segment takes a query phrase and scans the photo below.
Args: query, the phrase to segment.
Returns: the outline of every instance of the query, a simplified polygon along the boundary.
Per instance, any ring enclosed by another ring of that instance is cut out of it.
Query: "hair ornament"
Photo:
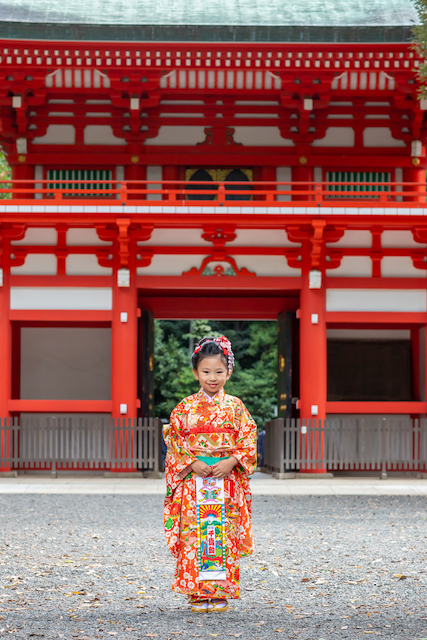
[[[195,348],[193,354],[197,354],[201,350],[203,346],[209,343],[216,343],[222,350],[227,359],[228,367],[228,373],[231,373],[233,369],[235,360],[230,341],[224,336],[216,338],[209,338],[205,340]]]

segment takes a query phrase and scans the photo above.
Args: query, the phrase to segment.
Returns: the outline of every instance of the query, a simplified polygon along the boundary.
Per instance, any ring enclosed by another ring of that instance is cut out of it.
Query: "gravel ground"
[[[174,562],[166,546],[162,528],[162,500],[161,496],[5,495],[0,498],[0,636],[21,640],[30,638],[75,640],[114,639],[119,640],[213,638],[322,640],[367,638],[367,634],[402,640],[427,639],[426,564],[426,499],[418,496],[381,497],[325,496],[255,496],[254,501],[254,526],[256,553],[242,561],[242,598],[233,602],[229,612],[221,615],[190,614],[185,597],[170,591]]]

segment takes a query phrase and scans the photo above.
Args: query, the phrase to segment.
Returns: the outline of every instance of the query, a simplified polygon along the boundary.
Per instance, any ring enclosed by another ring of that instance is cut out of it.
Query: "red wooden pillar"
[[[112,385],[111,389],[112,409],[112,417],[124,419],[133,419],[137,417],[137,330],[137,303],[136,272],[133,268],[130,273],[130,286],[118,286],[118,273],[114,268],[113,305],[112,334]],[[129,456],[133,451],[134,442],[133,431],[123,433],[115,432],[113,437],[112,450],[120,461],[122,454]],[[111,466],[111,472],[127,472],[135,470],[132,466],[113,462]]]
[[[321,420],[322,424],[326,417],[327,383],[327,352],[326,329],[326,290],[324,284],[324,272],[321,276],[322,280],[320,289],[309,288],[309,245],[304,250],[303,274],[302,275],[303,283],[300,296],[300,397],[299,404],[301,420]],[[323,433],[317,440],[310,443],[317,451],[318,458],[323,451]],[[301,471],[310,473],[325,473],[325,468],[321,465],[314,465]],[[302,435],[303,443],[306,436]]]
[[[35,176],[35,170],[34,165],[25,163],[20,163],[22,164],[12,165],[12,180],[28,180],[33,181]],[[19,193],[13,193],[13,198],[34,198],[35,193],[28,193],[23,192]],[[32,181],[28,183],[22,183],[14,185],[17,189],[22,189],[26,187],[31,189],[35,189],[35,185]]]
[[[403,176],[403,182],[412,183],[416,183],[411,185],[403,186],[403,190],[404,191],[412,192],[411,195],[403,196],[403,201],[426,203],[426,172],[424,168],[414,168],[403,168],[402,174]]]
[[[178,180],[178,167],[173,165],[164,165],[162,169],[162,178],[167,181]],[[172,194],[163,194],[162,199],[167,200],[182,199]],[[176,184],[172,184],[163,184],[162,187],[164,189],[175,189],[179,186]]]
[[[314,181],[314,169],[312,166],[302,165],[292,166],[292,182],[296,182],[311,183]],[[314,190],[314,184],[305,184],[300,185],[292,185],[293,191],[297,192],[303,190],[303,191],[310,190],[310,191]],[[300,201],[314,200],[314,195],[293,195],[291,200]]]
[[[262,182],[276,182],[276,167],[272,166],[262,166],[260,173],[260,178]],[[268,184],[264,185],[259,185],[255,188],[257,189],[261,188],[262,190],[271,191],[275,191],[277,187],[273,184]],[[268,201],[268,196],[263,196],[262,198],[263,200],[267,199]],[[271,198],[275,199],[275,195],[271,194]]]
[[[118,286],[117,279],[117,272],[115,269],[113,292],[112,346],[112,387],[111,391],[112,407],[112,416],[134,418],[137,414],[137,294],[135,269],[130,274],[130,287],[124,287]]]
[[[11,325],[9,317],[10,303],[10,293],[9,276],[4,268],[3,284],[0,288],[0,361],[2,364],[0,368],[0,417],[3,425],[4,418],[9,418],[9,402],[11,395]],[[2,453],[8,451],[11,444],[11,442],[6,433],[0,428],[1,435],[0,442]],[[0,466],[0,472],[9,472],[11,466],[7,465]],[[4,241],[3,249],[6,254],[8,247],[5,247],[6,242]]]
[[[147,173],[145,165],[134,164],[130,165],[125,165],[125,181],[136,181],[138,180],[145,181]],[[139,189],[146,189],[147,185],[143,183],[137,183],[128,185],[128,199],[137,199],[139,200],[146,199],[146,195],[141,193],[137,194],[131,194],[132,190]]]

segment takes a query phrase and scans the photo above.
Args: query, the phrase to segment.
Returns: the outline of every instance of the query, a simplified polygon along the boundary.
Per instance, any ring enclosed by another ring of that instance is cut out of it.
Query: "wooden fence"
[[[410,471],[425,472],[427,464],[427,420],[393,417],[370,417],[366,418],[354,416],[349,418],[329,418],[324,421],[318,420],[286,420],[278,418],[266,423],[264,469],[275,474],[303,471],[311,472],[356,470],[361,471],[379,471],[384,478],[388,471]]]
[[[86,417],[71,416],[50,418],[45,417],[26,419],[24,415],[21,420],[4,419],[0,423],[0,469],[23,470],[51,470],[53,474],[58,470],[160,471],[162,463],[161,452],[161,422],[159,418],[131,419],[112,419],[98,416]]]

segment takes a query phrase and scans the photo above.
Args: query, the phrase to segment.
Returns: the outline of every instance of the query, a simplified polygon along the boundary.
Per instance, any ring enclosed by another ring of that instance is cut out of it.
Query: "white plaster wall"
[[[279,128],[275,126],[255,127],[241,126],[234,127],[234,141],[245,146],[266,147],[291,147],[295,146],[292,140],[283,138],[281,137]]]
[[[381,246],[385,248],[399,248],[412,247],[420,249],[421,248],[426,247],[426,244],[418,243],[414,240],[412,232],[408,230],[399,230],[395,231],[391,230],[385,230],[381,235]]]
[[[395,169],[395,182],[399,183],[403,182],[403,169],[399,167]],[[396,201],[402,202],[403,198],[402,196],[396,196]],[[398,185],[397,189],[398,191],[402,191],[402,187]]]
[[[57,259],[55,255],[47,254],[27,254],[24,265],[15,267],[11,267],[10,271],[12,275],[56,275],[57,271]]]
[[[111,330],[106,328],[35,328],[23,327],[21,331],[21,399],[82,400],[109,400],[111,396]]]
[[[193,267],[200,268],[204,256],[192,255],[185,255],[171,254],[169,255],[155,255],[152,260],[150,266],[137,268],[137,275],[180,275],[185,271],[187,271]]]
[[[112,310],[112,289],[108,288],[94,287],[90,288],[76,287],[11,287],[10,292],[10,309],[22,309],[81,310]]]
[[[259,229],[255,230],[249,229],[238,229],[236,232],[236,239],[229,245],[232,251],[232,246],[275,247],[290,247],[299,248],[301,244],[289,241],[286,231],[284,229],[264,230]]]
[[[344,256],[339,267],[335,269],[326,269],[326,275],[329,277],[372,277],[372,261],[369,257],[361,256]]]
[[[403,289],[399,290],[369,289],[327,289],[326,306],[327,311],[355,311],[378,312],[427,312],[427,297],[426,290],[409,290]]]
[[[279,182],[291,182],[292,178],[292,172],[291,167],[276,167],[276,180]],[[276,197],[278,201],[291,201],[291,195],[280,195]],[[291,191],[291,185],[289,184],[287,185],[279,185],[278,190]]]
[[[34,138],[33,142],[35,145],[40,144],[52,144],[71,145],[75,144],[75,129],[73,125],[49,125],[46,134],[43,136]]]
[[[249,271],[254,272],[257,276],[272,277],[299,277],[301,274],[301,270],[289,267],[286,258],[281,256],[261,256],[244,255],[240,256],[233,256],[239,269],[246,267]]]
[[[36,165],[34,169],[34,174],[35,180],[43,180],[43,166],[39,165]],[[36,193],[34,196],[35,199],[42,199],[45,195],[41,193]],[[43,183],[40,182],[35,184],[35,189],[40,189],[44,187]]]
[[[68,246],[109,246],[113,243],[100,240],[96,231],[96,229],[90,228],[71,228],[67,230],[66,241]]]
[[[338,340],[340,339],[345,340],[351,339],[364,340],[410,340],[411,336],[411,330],[401,330],[397,329],[393,330],[377,329],[327,329],[327,338]]]
[[[161,126],[157,137],[147,139],[145,145],[148,146],[173,145],[188,146],[193,146],[204,141],[206,137],[204,131],[205,127],[199,126],[186,127],[182,126],[178,127],[174,126]]]
[[[127,144],[124,138],[119,138],[114,135],[112,127],[108,125],[87,125],[84,130],[84,144],[89,145],[110,145],[123,146]]]
[[[81,254],[77,255],[68,255],[66,258],[66,275],[86,275],[90,276],[95,275],[104,275],[108,276],[113,274],[112,268],[103,267],[99,265],[96,255],[90,254]]]
[[[346,247],[350,248],[354,247],[365,248],[370,248],[372,245],[372,235],[370,231],[366,230],[347,230],[339,241],[332,243],[327,243],[327,246],[332,247]]]
[[[354,147],[354,132],[352,128],[346,127],[329,127],[326,131],[325,135],[322,139],[316,140],[312,143],[313,147]]]
[[[55,246],[57,243],[57,233],[56,229],[50,228],[37,228],[31,227],[27,229],[25,235],[23,239],[18,241],[12,241],[11,244],[14,245],[18,245]]]
[[[363,134],[363,142],[365,147],[405,147],[406,145],[404,141],[394,139],[391,132],[390,128],[386,127],[369,127],[364,129]]]
[[[193,267],[199,269],[205,256],[193,255],[155,255],[150,266],[137,269],[137,275],[180,275]],[[233,256],[239,269],[244,267],[260,276],[300,276],[302,272],[298,269],[293,269],[289,267],[285,258],[281,256],[249,256]],[[208,250],[206,255],[209,255]],[[232,257],[232,250],[230,254]]]
[[[381,262],[381,275],[384,277],[410,277],[425,278],[427,274],[427,270],[414,268],[411,257],[384,257]]]
[[[153,166],[147,166],[146,171],[146,177],[147,181],[154,181],[150,184],[147,184],[147,189],[152,190],[161,189],[163,184],[161,184],[163,169],[162,171],[162,166]],[[155,201],[163,199],[161,194],[152,194],[154,195],[147,194],[147,199]]]
[[[313,177],[315,182],[323,182],[323,168],[321,167],[314,167],[313,173]]]
[[[136,243],[141,246],[149,246],[153,245],[158,246],[206,246],[208,254],[212,245],[202,239],[203,229],[172,229],[174,228],[159,229],[155,228],[152,233],[150,240]]]

